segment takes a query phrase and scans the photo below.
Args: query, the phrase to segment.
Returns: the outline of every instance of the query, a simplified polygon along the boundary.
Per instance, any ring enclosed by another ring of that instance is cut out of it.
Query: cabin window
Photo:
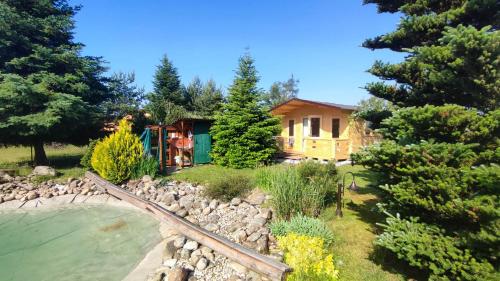
[[[340,132],[340,119],[335,118],[333,119],[332,120],[332,138],[339,138]]]
[[[311,118],[311,136],[314,137],[319,137],[320,135],[320,118]]]
[[[293,137],[294,135],[294,120],[289,120],[288,129],[288,133],[289,137]]]

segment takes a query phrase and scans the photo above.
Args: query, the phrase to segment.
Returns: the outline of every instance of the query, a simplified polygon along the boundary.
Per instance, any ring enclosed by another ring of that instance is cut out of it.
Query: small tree
[[[132,133],[131,125],[127,121],[126,119],[122,119],[119,124],[118,131],[96,143],[92,154],[91,161],[92,168],[100,174],[104,178],[114,183],[120,183],[130,178],[137,164],[139,164],[142,158],[143,152],[143,147],[138,136]]]
[[[217,87],[215,81],[211,79],[204,83],[196,76],[191,83],[186,87],[185,96],[186,105],[186,109],[190,111],[195,115],[205,117],[209,117],[213,116],[213,114],[221,109],[224,99],[223,94],[221,89]]]
[[[211,134],[215,142],[212,151],[212,156],[215,163],[219,165],[237,168],[249,167],[253,167],[260,163],[269,161],[273,157],[277,150],[277,146],[273,136],[277,135],[280,131],[280,119],[271,116],[269,112],[262,107],[259,102],[260,92],[257,86],[258,79],[257,72],[254,65],[254,61],[250,55],[246,54],[239,59],[239,66],[233,83],[229,89],[228,103],[224,105],[222,111],[216,115],[214,124],[211,129]]]

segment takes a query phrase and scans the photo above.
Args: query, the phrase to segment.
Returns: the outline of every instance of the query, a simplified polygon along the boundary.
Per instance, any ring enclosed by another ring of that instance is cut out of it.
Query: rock
[[[172,259],[175,255],[176,252],[178,248],[175,244],[175,240],[171,240],[166,243],[163,253],[163,259]]]
[[[34,191],[29,191],[26,196],[28,200],[32,200],[38,197],[38,194]]]
[[[200,250],[202,254],[203,255],[205,256],[206,255],[213,252],[213,250],[206,246],[202,246],[201,245]]]
[[[196,269],[200,270],[200,271],[205,269],[208,265],[208,263],[207,259],[206,259],[202,257],[203,258],[200,258],[196,264]]]
[[[182,250],[181,248],[180,255],[181,259],[187,260],[189,259],[191,255],[191,251],[187,249],[183,248]]]
[[[164,260],[163,265],[168,267],[171,268],[175,267],[176,263],[177,263],[177,259],[169,259],[165,261]]]
[[[185,208],[186,209],[190,209],[193,205],[194,199],[194,195],[191,194],[189,195],[184,196],[179,199],[179,205]]]
[[[232,206],[236,206],[240,204],[241,204],[241,199],[239,198],[233,198],[230,203]]]
[[[203,215],[207,215],[211,213],[212,209],[209,207],[205,207],[202,212]]]
[[[162,196],[161,201],[167,205],[171,205],[175,200],[175,196],[174,194],[169,192],[170,193],[166,193]]]
[[[260,253],[265,254],[267,254],[269,251],[269,240],[267,235],[262,235],[257,241],[257,245],[255,249]]]
[[[188,212],[187,213],[186,209],[182,209],[178,211],[177,210],[176,215],[177,215],[181,217],[183,217],[187,216]]]
[[[211,232],[214,232],[218,230],[219,228],[219,226],[218,225],[213,223],[210,223],[206,225],[205,228],[207,230]]]
[[[197,249],[199,245],[198,246],[198,242],[194,241],[188,241],[188,242],[184,244],[183,249],[187,249],[188,250],[193,251]]]
[[[260,205],[265,201],[266,197],[265,193],[264,193],[260,190],[256,188],[257,189],[253,189],[252,192],[243,200],[250,204],[255,205]]]
[[[216,214],[212,214],[208,216],[207,217],[207,222],[212,223],[218,223],[220,219],[220,216]]]
[[[153,181],[152,177],[148,175],[144,175],[142,178],[142,182],[146,183],[147,182],[151,182]]]
[[[56,176],[56,171],[54,168],[47,166],[37,166],[33,169],[32,174],[32,175],[39,176]]]
[[[216,209],[218,205],[218,201],[215,199],[213,199],[209,204],[210,209],[214,210],[215,209]]]
[[[262,208],[259,214],[259,216],[266,219],[267,220],[272,218],[272,213],[271,209],[267,208],[263,208],[263,210]]]
[[[174,245],[177,249],[182,248],[184,247],[182,246],[184,246],[186,242],[186,238],[183,236],[181,236],[177,238],[174,241]]]
[[[171,212],[176,212],[180,210],[181,208],[181,206],[177,203],[175,203],[171,205],[166,209]]]
[[[188,278],[190,272],[188,269],[179,267],[175,267],[177,268],[172,269],[168,275],[167,280],[168,281],[186,281]]]
[[[259,226],[260,227],[264,226],[267,222],[267,219],[259,216],[257,217],[255,217],[251,222],[251,224],[254,224]]]
[[[142,196],[144,194],[143,190],[139,190],[141,189],[137,190],[135,194],[137,194],[135,195],[139,197]],[[84,190],[87,190],[85,189],[83,190],[82,191],[82,195]]]
[[[248,226],[246,230],[246,234],[249,235],[250,235],[257,231],[260,227],[259,225],[255,224],[252,224],[248,225]]]
[[[262,234],[258,232],[254,232],[254,233],[249,236],[248,235],[247,241],[254,242],[258,240],[262,235]]]
[[[235,242],[241,243],[241,242],[246,240],[247,236],[246,232],[243,230],[238,230],[233,234],[233,238],[237,241]]]

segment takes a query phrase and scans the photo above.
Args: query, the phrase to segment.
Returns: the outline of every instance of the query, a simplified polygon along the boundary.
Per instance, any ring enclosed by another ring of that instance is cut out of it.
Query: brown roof
[[[357,106],[340,104],[327,102],[321,102],[302,99],[297,98],[293,98],[270,109],[272,113],[278,115],[289,112],[290,111],[306,104],[316,105],[318,106],[327,107],[346,110],[353,111],[357,110]]]

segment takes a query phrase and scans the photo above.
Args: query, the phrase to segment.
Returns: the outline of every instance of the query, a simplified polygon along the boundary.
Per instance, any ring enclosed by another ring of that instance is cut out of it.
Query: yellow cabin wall
[[[352,111],[318,105],[308,104],[304,105],[281,116],[282,123],[281,142],[283,150],[286,152],[296,153],[308,158],[314,158],[327,160],[334,159],[347,159],[351,153],[357,152],[360,148],[377,142],[380,138],[371,131],[366,129],[366,124],[364,120],[351,118]],[[320,137],[303,137],[303,118],[309,117],[309,127],[311,117],[320,117]],[[290,120],[294,120],[294,142],[292,150],[288,147],[289,131],[288,125]],[[340,121],[339,138],[332,138],[332,119],[337,117]]]
[[[281,136],[285,139],[286,145],[289,134],[289,127],[288,129],[289,120],[294,120],[295,124],[294,129],[294,138],[295,140],[293,150],[286,150],[289,152],[303,153],[307,157],[327,159],[333,159],[335,156],[334,142],[331,140],[344,139],[348,139],[351,137],[350,132],[350,116],[352,111],[331,108],[314,105],[305,105],[302,107],[294,110],[282,116],[282,128]],[[305,137],[303,146],[303,118],[309,117],[309,127],[311,117],[320,117],[320,137]],[[339,138],[332,138],[332,119],[337,117],[340,121]],[[314,149],[306,149],[311,147],[314,146]]]

